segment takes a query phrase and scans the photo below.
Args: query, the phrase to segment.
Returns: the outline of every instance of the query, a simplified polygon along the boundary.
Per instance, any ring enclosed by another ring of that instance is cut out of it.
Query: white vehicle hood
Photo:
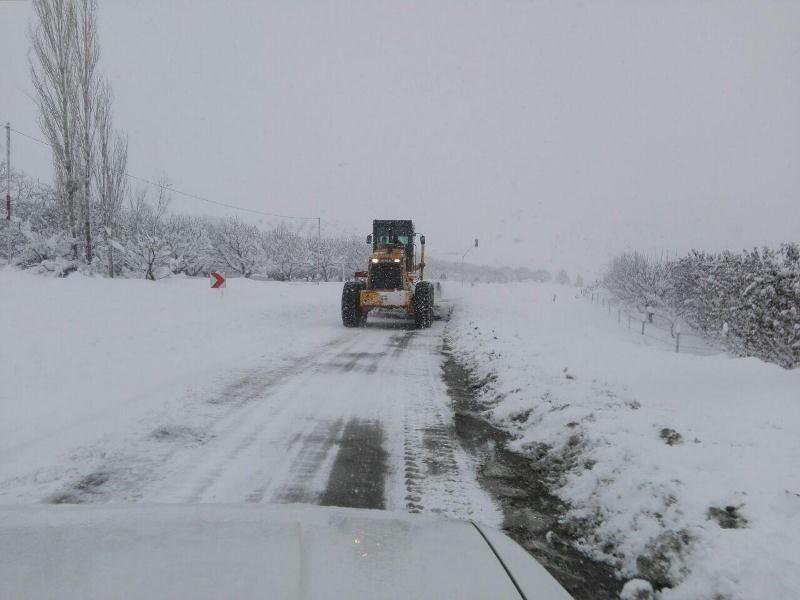
[[[432,517],[362,510],[295,505],[273,506],[182,505],[58,506],[32,506],[0,507],[0,596],[11,598],[188,598],[351,599],[358,598],[471,599],[569,599],[569,595],[527,553],[496,531],[476,528],[473,524]],[[497,555],[509,557],[501,562]]]

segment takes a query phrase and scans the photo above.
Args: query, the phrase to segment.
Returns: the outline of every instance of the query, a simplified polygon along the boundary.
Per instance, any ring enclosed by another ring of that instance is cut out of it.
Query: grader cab
[[[425,235],[419,235],[419,263],[416,262],[416,236],[412,220],[374,220],[373,233],[367,237],[367,243],[373,245],[366,271],[356,272],[356,280],[344,284],[341,303],[342,320],[345,327],[357,327],[365,324],[369,312],[374,310],[401,311],[414,318],[416,328],[426,328],[432,325],[434,305],[434,287],[432,283],[424,280],[424,267]]]

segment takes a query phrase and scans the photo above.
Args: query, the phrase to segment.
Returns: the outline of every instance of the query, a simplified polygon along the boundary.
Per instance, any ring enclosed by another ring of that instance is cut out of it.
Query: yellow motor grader
[[[367,271],[355,272],[356,280],[344,284],[341,303],[342,320],[345,327],[355,327],[365,325],[369,311],[387,309],[403,312],[414,317],[416,328],[426,328],[432,325],[434,306],[434,287],[432,283],[424,280],[424,263],[425,235],[419,235],[420,253],[420,263],[415,262],[415,234],[412,220],[373,220],[373,234],[367,236],[367,243],[373,245]]]

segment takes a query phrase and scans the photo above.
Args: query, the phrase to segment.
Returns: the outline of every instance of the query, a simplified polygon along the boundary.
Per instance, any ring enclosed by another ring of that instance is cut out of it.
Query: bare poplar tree
[[[109,277],[114,278],[114,247],[118,244],[115,239],[115,230],[127,188],[126,170],[127,166],[127,139],[125,135],[114,131],[111,111],[112,101],[112,93],[109,85],[104,83],[98,96],[96,115],[97,161],[94,172],[95,186],[97,190],[104,239],[107,255],[107,266]]]
[[[75,17],[73,21],[75,28],[74,38],[77,48],[76,73],[78,91],[77,98],[80,135],[80,148],[83,161],[82,170],[82,181],[83,185],[82,210],[86,258],[88,263],[92,263],[91,210],[91,185],[95,129],[95,113],[97,106],[100,87],[96,71],[99,58],[99,48],[96,17],[96,0],[73,0],[75,4]]]
[[[57,190],[72,241],[73,258],[77,258],[77,232],[75,195],[78,185],[75,160],[78,117],[76,113],[77,93],[76,77],[77,47],[75,42],[76,28],[76,13],[72,0],[33,0],[33,7],[38,21],[30,29],[32,52],[29,56],[32,79],[38,102],[40,125],[53,150]]]

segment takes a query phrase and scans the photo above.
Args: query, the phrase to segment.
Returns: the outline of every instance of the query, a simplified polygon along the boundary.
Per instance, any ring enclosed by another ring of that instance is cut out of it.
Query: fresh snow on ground
[[[572,506],[566,518],[583,532],[579,543],[587,553],[615,564],[624,578],[643,577],[664,588],[659,597],[665,600],[726,598],[739,599],[797,597],[800,582],[800,370],[789,371],[755,359],[677,354],[661,344],[651,345],[604,310],[579,296],[574,288],[552,285],[522,284],[461,286],[455,283],[447,288],[458,303],[445,333],[455,350],[491,383],[483,387],[484,399],[492,403],[490,418],[516,434],[515,447],[539,458],[549,448],[542,461],[562,460],[569,470],[552,483],[553,492]]]

